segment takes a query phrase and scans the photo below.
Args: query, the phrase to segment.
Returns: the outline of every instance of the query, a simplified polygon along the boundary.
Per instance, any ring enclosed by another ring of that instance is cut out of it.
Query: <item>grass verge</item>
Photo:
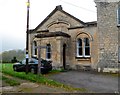
[[[20,82],[19,82],[15,80],[10,79],[4,76],[2,76],[2,80],[9,84],[11,86],[15,86],[20,85]]]
[[[16,77],[27,80],[34,82],[40,83],[45,85],[53,87],[57,87],[62,88],[68,91],[74,91],[85,92],[89,92],[84,88],[76,88],[66,85],[63,84],[55,81],[47,78],[42,75],[39,76],[34,74],[28,73],[26,76],[25,72],[17,72],[13,71],[12,66],[12,64],[3,64],[2,69],[2,73],[10,75]],[[58,71],[53,71],[53,73],[57,73],[60,71],[56,72]]]

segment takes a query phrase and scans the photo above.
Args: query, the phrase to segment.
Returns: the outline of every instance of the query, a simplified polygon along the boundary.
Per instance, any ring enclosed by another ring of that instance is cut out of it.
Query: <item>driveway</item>
[[[114,93],[118,92],[118,77],[115,77],[107,75],[102,75],[95,73],[86,72],[74,71],[67,71],[69,72],[65,72],[58,74],[54,74],[56,75],[49,76],[49,78],[60,82],[74,87],[81,88],[85,88],[90,91],[98,93]]]

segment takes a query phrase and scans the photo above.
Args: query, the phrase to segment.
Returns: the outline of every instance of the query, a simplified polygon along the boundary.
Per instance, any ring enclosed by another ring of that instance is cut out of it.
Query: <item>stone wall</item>
[[[54,32],[55,29],[57,32],[57,28],[58,29],[62,31],[67,31],[67,28],[71,27],[82,26],[82,24],[78,21],[77,21],[74,19],[70,17],[65,14],[64,14],[60,11],[58,10],[55,14],[50,17],[49,20],[45,21],[47,22],[43,24],[38,30],[39,31],[48,29],[49,31]],[[59,27],[58,25],[59,23]]]
[[[98,39],[97,34],[97,27],[95,26],[91,26],[89,27],[74,29],[70,29],[69,31],[69,35],[71,35],[71,39],[70,48],[71,46],[70,50],[71,52],[70,59],[71,63],[72,61],[71,68],[76,69],[76,66],[91,66],[92,68],[96,68],[96,66],[98,62],[98,41],[97,37]],[[76,36],[79,36],[81,34],[85,34],[89,35],[90,43],[90,59],[85,59],[77,58],[76,54],[77,56],[77,45],[76,47],[77,38],[80,38]]]
[[[66,67],[73,68],[71,69],[76,69],[76,66],[83,66],[85,65],[93,67],[91,68],[96,68],[98,61],[98,45],[97,26],[95,25],[88,26],[82,27],[84,25],[80,22],[79,22],[72,18],[66,15],[59,11],[53,15],[53,16],[49,18],[49,20],[45,23],[36,31],[30,34],[29,51],[29,55],[32,56],[32,47],[33,41],[36,41],[38,46],[40,45],[45,46],[47,45],[45,44],[51,44],[52,48],[52,56],[51,60],[53,61],[53,67],[57,68],[62,67],[63,67],[63,45],[66,44]],[[90,40],[90,58],[88,59],[85,58],[81,59],[82,58],[77,58],[76,53],[77,55],[77,39],[79,34],[83,34],[88,35],[88,37]],[[35,38],[35,35],[41,33],[43,33],[38,31],[45,30],[49,30],[49,32],[55,32],[60,31],[68,34],[72,37],[69,38],[60,36],[56,37],[40,38]],[[41,57],[45,59],[46,59],[46,50],[44,49],[42,49],[41,53]],[[36,32],[38,33],[35,33]]]
[[[103,67],[103,68],[106,67],[116,67],[118,62],[118,32],[119,30],[117,26],[117,2],[96,2],[97,8],[97,21],[98,25],[97,23],[98,31],[98,39],[99,43],[98,41],[99,48],[98,52],[99,54],[99,58],[98,62],[99,60],[98,66]]]
[[[52,62],[53,69],[55,69],[63,67],[63,45],[66,44],[67,46],[68,49],[69,48],[68,44],[69,42],[69,38],[61,37],[50,37],[46,38],[36,38],[33,40],[37,42],[37,46],[46,46],[48,44],[52,45],[51,46],[51,59],[50,59]],[[46,59],[46,50],[47,49],[43,48],[41,50],[41,58]],[[69,65],[70,64],[69,57],[69,52],[67,48],[66,50],[66,65]],[[31,43],[31,47],[32,49],[32,45]]]

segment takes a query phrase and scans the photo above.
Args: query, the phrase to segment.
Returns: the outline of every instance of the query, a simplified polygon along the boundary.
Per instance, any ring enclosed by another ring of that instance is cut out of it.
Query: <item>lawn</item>
[[[42,75],[39,76],[35,74],[30,73],[26,74],[25,72],[17,72],[13,71],[12,64],[0,64],[0,68],[1,67],[3,68],[1,69],[0,70],[2,73],[10,75],[16,77],[27,80],[34,82],[40,83],[45,85],[53,87],[57,87],[62,88],[68,91],[74,91],[87,92],[87,90],[83,88],[76,88],[66,85],[63,84],[55,81],[47,78]],[[54,71],[50,73],[57,73],[55,72],[59,73],[59,71]]]

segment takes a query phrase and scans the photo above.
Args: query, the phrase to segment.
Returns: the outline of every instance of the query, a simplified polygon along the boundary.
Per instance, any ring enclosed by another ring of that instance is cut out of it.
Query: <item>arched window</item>
[[[36,49],[37,44],[35,40],[33,43],[32,51],[32,55],[35,56],[37,55],[37,47]]]
[[[77,57],[90,57],[90,43],[89,38],[78,38],[77,43]]]
[[[49,44],[47,44],[46,51],[46,59],[51,59],[51,45]]]

